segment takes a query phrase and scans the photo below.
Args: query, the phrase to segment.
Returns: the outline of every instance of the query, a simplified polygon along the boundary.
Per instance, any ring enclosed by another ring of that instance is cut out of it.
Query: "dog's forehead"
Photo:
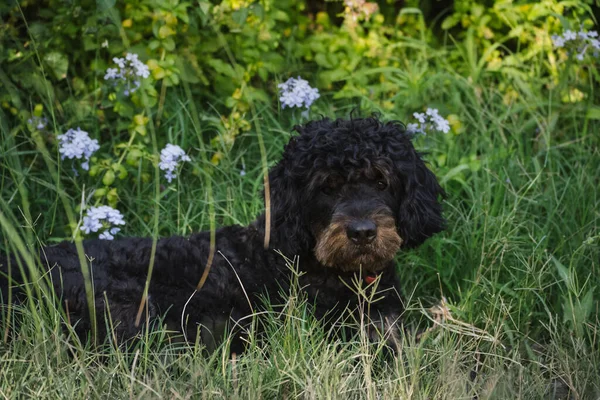
[[[391,135],[386,132],[363,132],[355,130],[345,129],[341,129],[335,130],[333,129],[311,134],[303,134],[298,138],[305,141],[315,149],[321,149],[329,151],[332,149],[351,151],[357,149],[368,149],[372,151],[383,152],[387,143],[393,140],[395,135]]]
[[[372,149],[381,154],[406,150],[412,146],[410,142],[412,135],[406,133],[405,126],[397,121],[390,121],[384,124],[376,117],[368,118],[353,118],[349,120],[343,119],[331,120],[327,118],[309,122],[304,125],[299,125],[293,128],[300,135],[291,140],[298,143],[299,147],[307,150],[316,151],[322,149],[330,152],[355,149]]]
[[[383,149],[365,144],[341,143],[334,149],[320,149],[312,154],[313,158],[310,163],[315,169],[324,170],[328,172],[334,172],[348,179],[354,179],[361,177],[375,178],[376,176],[389,173],[393,168],[393,160],[391,155]]]
[[[378,165],[371,163],[367,166],[357,166],[352,164],[348,164],[339,168],[330,168],[316,169],[311,172],[308,177],[308,183],[307,187],[309,191],[317,190],[323,187],[339,187],[345,184],[352,183],[362,183],[371,182],[377,180],[382,180],[389,183],[395,179],[391,176],[391,171],[387,169],[385,165]]]
[[[384,169],[392,163],[393,151],[388,148],[384,142],[377,142],[369,140],[348,140],[344,136],[324,134],[306,138],[299,137],[298,143],[293,149],[289,149],[297,160],[297,164],[318,169],[325,168],[330,170],[334,169],[347,170],[356,169],[369,170],[375,168]]]
[[[398,180],[400,176],[413,169],[418,160],[409,136],[396,124],[382,124],[372,118],[352,121],[336,120],[326,120],[310,122],[296,129],[301,134],[291,139],[284,153],[285,169],[288,176],[292,176],[298,181],[317,185],[324,182],[328,177],[335,173],[347,181],[363,178],[372,179],[379,179],[382,175],[388,183]]]

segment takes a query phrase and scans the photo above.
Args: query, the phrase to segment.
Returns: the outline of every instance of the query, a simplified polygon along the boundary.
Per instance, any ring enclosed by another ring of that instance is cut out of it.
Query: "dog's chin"
[[[350,259],[335,260],[331,260],[330,265],[326,266],[346,272],[378,273],[388,265],[389,261],[393,260],[393,258],[383,258],[370,254],[360,254],[355,257]]]
[[[376,273],[385,268],[394,257],[400,248],[402,241],[399,240],[394,243],[389,243],[386,247],[366,246],[356,246],[352,244],[348,244],[334,249],[330,248],[325,252],[322,247],[317,246],[315,253],[318,261],[324,266],[337,269],[346,272]]]

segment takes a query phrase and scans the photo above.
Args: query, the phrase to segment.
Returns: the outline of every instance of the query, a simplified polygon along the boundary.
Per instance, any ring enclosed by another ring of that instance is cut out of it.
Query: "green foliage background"
[[[29,323],[10,335],[7,310],[0,313],[0,393],[6,396],[71,397],[175,397],[202,393],[204,397],[403,398],[599,398],[600,390],[599,302],[600,294],[600,197],[598,57],[590,50],[582,61],[576,58],[572,48],[554,48],[550,36],[568,30],[597,30],[598,4],[591,1],[535,1],[485,0],[366,2],[275,0],[180,1],[176,0],[23,1],[0,3],[0,248],[18,251],[81,236],[78,226],[85,206],[109,204],[126,214],[126,235],[163,236],[251,221],[265,207],[260,196],[265,168],[276,162],[294,124],[323,115],[336,118],[379,111],[385,118],[413,122],[412,113],[435,107],[451,122],[450,134],[431,133],[414,139],[449,194],[444,206],[450,229],[419,249],[398,255],[398,268],[408,299],[407,325],[432,332],[418,344],[407,334],[404,352],[388,362],[382,351],[360,340],[334,345],[290,295],[289,318],[267,320],[268,341],[254,340],[240,361],[229,359],[226,346],[208,358],[195,346],[170,348],[160,333],[128,352],[116,347],[102,354],[61,334],[61,314],[45,296],[22,311]],[[101,143],[87,174],[59,156],[56,136],[78,125]],[[103,79],[107,69],[126,53],[136,53],[152,73],[131,96]],[[280,108],[276,84],[300,75],[322,94],[308,112]],[[158,154],[167,142],[178,144],[193,158],[168,185],[158,168]],[[429,307],[443,299],[452,318],[439,327]],[[28,122],[33,118],[48,119],[43,130]]]
[[[240,133],[250,131],[250,107],[274,107],[277,91],[276,84],[298,74],[312,82],[331,100],[346,100],[366,110],[380,110],[403,120],[428,106],[437,108],[450,118],[454,133],[464,132],[458,103],[460,93],[451,76],[459,73],[473,89],[493,86],[499,90],[505,103],[511,103],[523,88],[542,95],[549,90],[559,93],[562,101],[593,101],[589,85],[599,81],[596,69],[570,64],[568,86],[561,85],[559,65],[568,59],[566,51],[553,51],[549,34],[563,30],[593,27],[592,8],[584,2],[570,1],[518,2],[508,1],[484,2],[459,0],[446,3],[431,1],[420,5],[410,1],[400,6],[391,2],[358,2],[351,8],[340,2],[268,1],[200,1],[196,3],[172,0],[124,1],[105,0],[68,2],[50,1],[10,2],[0,7],[4,23],[0,31],[2,68],[0,101],[7,120],[26,135],[41,133],[27,131],[25,122],[33,116],[51,118],[52,126],[42,137],[53,149],[54,134],[81,125],[104,143],[108,142],[110,156],[94,160],[91,175],[100,177],[105,187],[95,191],[96,198],[115,206],[119,198],[117,177],[130,183],[132,170],[123,166],[124,161],[133,168],[136,175],[146,182],[154,159],[147,134],[150,113],[154,115],[155,126],[172,116],[169,98],[186,90],[200,106],[204,134],[210,139],[207,156],[216,164],[232,147]],[[111,58],[123,56],[126,51],[137,54],[150,67],[152,77],[143,81],[142,90],[125,97],[122,88],[109,85],[103,78],[107,68],[114,66]],[[167,138],[159,132],[158,143],[163,146]]]

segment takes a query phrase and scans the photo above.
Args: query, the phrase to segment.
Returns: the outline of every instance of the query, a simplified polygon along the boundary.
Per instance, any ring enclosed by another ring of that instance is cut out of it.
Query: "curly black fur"
[[[367,287],[375,274],[380,277],[377,287],[384,294],[370,309],[393,326],[403,310],[393,257],[400,248],[416,247],[444,227],[439,198],[443,191],[414,148],[402,124],[394,122],[383,123],[374,117],[361,119],[318,120],[295,128],[299,135],[291,139],[285,148],[282,159],[270,170],[271,212],[270,246],[264,249],[265,215],[247,227],[235,226],[224,227],[216,231],[216,252],[205,284],[186,305],[204,271],[209,253],[210,233],[202,232],[186,237],[174,236],[158,240],[145,320],[156,321],[160,316],[169,329],[180,331],[183,312],[186,338],[193,341],[199,333],[203,342],[211,341],[211,337],[221,335],[227,324],[247,325],[251,312],[261,308],[263,295],[280,304],[282,293],[287,293],[291,270],[277,250],[290,258],[299,257],[300,283],[317,318],[334,322],[345,309],[357,309],[358,297],[349,287],[352,279],[358,276]],[[83,243],[93,277],[96,315],[103,321],[108,309],[115,328],[116,338],[133,338],[142,328],[135,324],[150,261],[152,242],[151,238],[126,238],[113,241],[87,240]],[[78,334],[85,336],[91,328],[82,272],[74,244],[64,242],[58,245],[44,248],[40,255],[44,271],[49,271],[54,288]],[[17,259],[0,256],[0,294],[6,302],[9,289],[7,274],[11,263],[13,299],[23,299],[23,277],[18,272]],[[99,338],[107,334],[104,323],[98,322]]]

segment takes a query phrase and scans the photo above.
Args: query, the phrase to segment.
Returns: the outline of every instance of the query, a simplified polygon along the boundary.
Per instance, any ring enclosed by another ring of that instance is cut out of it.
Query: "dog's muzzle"
[[[328,267],[338,268],[344,271],[358,271],[375,272],[383,269],[388,261],[392,260],[403,242],[398,234],[395,224],[395,220],[392,216],[385,214],[376,214],[366,218],[355,218],[343,215],[334,215],[330,223],[317,237],[317,243],[315,247],[315,254],[320,263]]]

